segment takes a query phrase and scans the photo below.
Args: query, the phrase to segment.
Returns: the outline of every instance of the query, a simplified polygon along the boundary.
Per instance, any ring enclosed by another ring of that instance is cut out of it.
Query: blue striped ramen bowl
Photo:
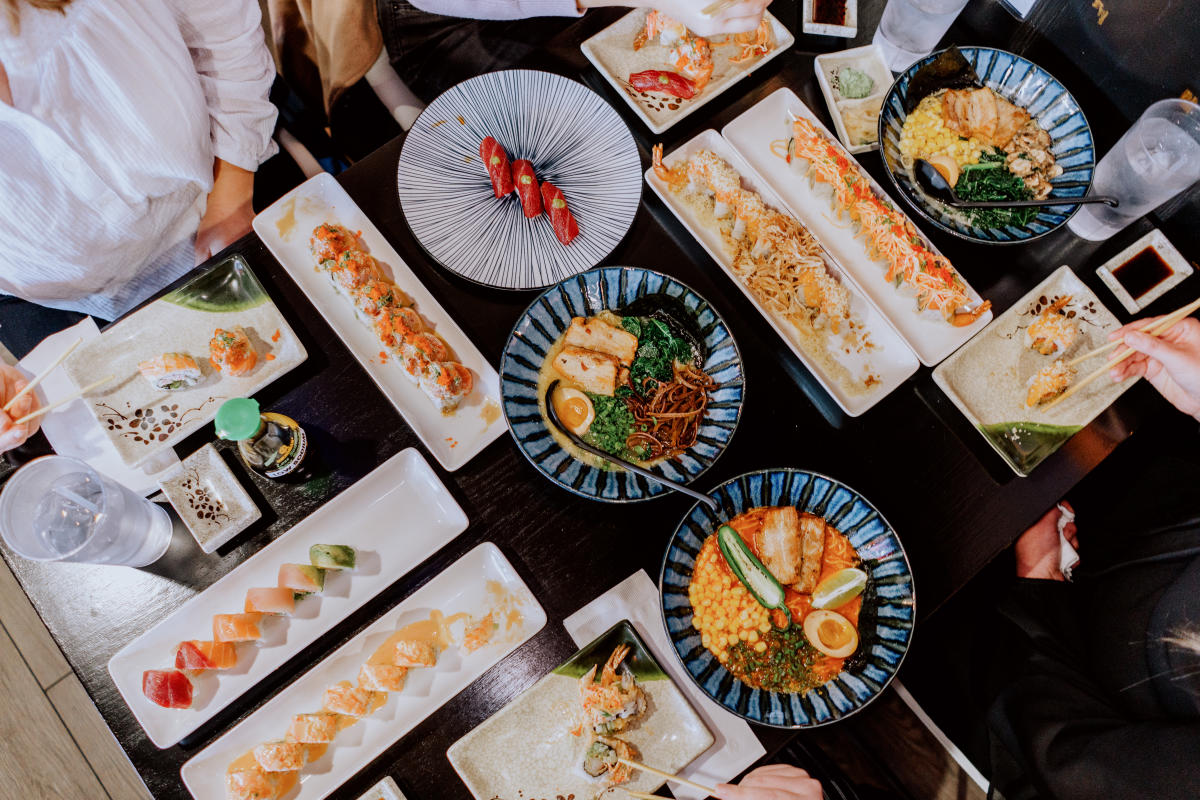
[[[1003,50],[981,47],[959,47],[960,51],[971,64],[984,84],[1011,102],[1027,110],[1052,139],[1051,151],[1065,172],[1051,182],[1054,186],[1048,199],[1082,197],[1088,193],[1093,177],[1096,158],[1091,130],[1077,102],[1060,82],[1043,69],[1022,57]],[[919,213],[941,230],[968,241],[998,244],[1020,243],[1033,240],[1059,228],[1077,211],[1079,205],[1049,205],[1041,207],[1036,217],[1026,225],[985,228],[970,224],[957,214],[952,216],[946,206],[927,197],[915,184],[911,172],[904,166],[899,148],[900,135],[907,116],[903,102],[910,80],[917,70],[939,55],[941,50],[913,64],[896,79],[885,98],[879,120],[879,136],[885,169],[895,187]]]
[[[573,276],[544,291],[517,321],[501,358],[500,375],[503,410],[518,448],[543,475],[567,490],[588,498],[609,502],[629,502],[649,499],[669,491],[662,485],[620,469],[601,469],[582,462],[563,449],[551,434],[539,405],[539,373],[548,353],[575,316],[590,317],[603,310],[620,308],[647,295],[664,294],[676,299],[695,316],[707,351],[703,369],[720,384],[711,394],[695,445],[681,456],[658,463],[651,470],[673,480],[686,483],[695,479],[712,465],[730,442],[739,421],[744,392],[744,382],[740,352],[727,326],[710,304],[686,285],[666,275],[651,270],[629,267],[602,267]]]
[[[827,476],[805,470],[784,468],[752,472],[730,480],[708,493],[720,504],[721,512],[713,512],[704,504],[695,505],[676,529],[669,543],[660,576],[660,590],[665,628],[687,673],[703,692],[732,712],[752,722],[773,727],[792,729],[816,727],[841,720],[865,707],[879,695],[897,673],[911,640],[915,616],[915,599],[911,569],[896,533],[873,505],[853,489]],[[859,618],[859,647],[844,663],[841,672],[823,685],[802,693],[777,692],[751,687],[729,672],[705,646],[693,624],[693,611],[688,591],[697,555],[704,541],[728,520],[757,507],[790,505],[823,518],[850,539],[869,577]]]

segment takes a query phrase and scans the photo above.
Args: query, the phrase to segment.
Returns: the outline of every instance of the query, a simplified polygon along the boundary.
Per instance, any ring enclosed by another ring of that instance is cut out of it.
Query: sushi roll
[[[342,253],[348,250],[358,248],[358,236],[343,226],[333,223],[323,223],[313,230],[310,240],[310,251],[319,263],[331,260],[335,262]]]
[[[432,643],[413,640],[402,640],[395,643],[392,661],[394,665],[405,667],[431,667],[435,665],[437,660],[437,651]]]
[[[318,544],[310,546],[310,559],[313,565],[320,568],[337,570],[346,569],[354,569],[356,561],[356,553],[353,548],[343,545],[335,545]]]
[[[355,717],[362,717],[370,713],[370,707],[372,696],[372,690],[352,686],[347,682],[342,682],[328,688],[324,693],[323,702],[323,709],[328,712]]]
[[[424,321],[418,312],[411,308],[404,307],[388,309],[381,313],[374,323],[375,329],[381,343],[390,348],[397,350],[401,348],[405,339],[410,335],[423,332],[426,328]]]
[[[471,393],[473,386],[473,376],[469,369],[455,361],[433,363],[420,380],[420,386],[425,393],[445,415],[455,410],[465,397]]]
[[[245,330],[239,325],[232,330],[216,329],[210,343],[210,362],[217,371],[232,376],[242,376],[251,371],[257,363],[258,355]]]
[[[372,256],[362,250],[352,249],[342,253],[338,258],[335,266],[330,270],[330,274],[342,289],[350,292],[364,285],[368,280],[380,278],[378,266]]]
[[[142,689],[144,695],[157,705],[170,709],[186,709],[191,707],[193,696],[193,686],[186,674],[179,670],[170,669],[166,670],[144,670]]]
[[[242,614],[219,614],[213,616],[213,637],[216,642],[236,642],[257,640],[261,638],[259,623],[263,615],[259,613],[244,613]]]
[[[177,390],[191,387],[200,382],[203,376],[194,358],[185,354],[175,353],[165,353],[137,364],[139,371],[157,390]]]
[[[300,714],[294,716],[287,732],[288,739],[305,744],[321,744],[328,743],[333,741],[339,729],[338,714],[327,712]]]
[[[357,311],[364,320],[371,324],[385,311],[408,306],[412,304],[411,298],[389,281],[383,278],[369,278],[361,285],[351,292]]]
[[[471,620],[463,638],[463,648],[469,653],[487,645],[498,626],[493,617],[493,613],[489,613],[478,620]]]
[[[247,613],[255,612],[278,615],[289,615],[294,612],[295,594],[289,587],[271,587],[269,588],[253,588],[247,591],[244,608]]]
[[[277,580],[278,586],[287,588],[300,595],[322,592],[324,583],[325,573],[323,569],[311,565],[293,564],[285,564],[280,566]]]
[[[230,770],[226,775],[226,790],[228,800],[276,800],[279,792],[279,778],[277,774],[267,772],[255,763]]]
[[[220,670],[232,668],[237,662],[236,646],[232,642],[194,641],[181,642],[176,651],[175,665],[177,669],[194,671],[214,669]]]
[[[256,746],[253,751],[254,757],[261,769],[267,772],[290,772],[302,769],[305,763],[305,746],[299,742],[273,741],[263,743]]]
[[[358,678],[359,685],[364,688],[376,691],[396,692],[402,690],[408,667],[388,664],[365,663],[361,668]]]
[[[403,349],[403,359],[406,372],[417,381],[428,372],[429,368],[435,363],[449,360],[452,354],[449,348],[437,333],[425,332],[411,335],[405,339]]]

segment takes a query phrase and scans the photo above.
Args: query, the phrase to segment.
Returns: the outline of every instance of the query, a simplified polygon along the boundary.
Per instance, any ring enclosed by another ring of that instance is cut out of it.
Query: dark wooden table
[[[560,621],[639,568],[657,577],[666,541],[691,502],[674,495],[632,506],[594,503],[561,490],[542,479],[505,436],[455,473],[438,472],[471,521],[468,531],[267,679],[182,745],[159,751],[147,740],[105,671],[108,660],[121,647],[405,446],[421,446],[412,432],[257,238],[248,236],[230,248],[246,257],[308,348],[308,362],[258,395],[263,405],[292,415],[305,425],[330,475],[299,487],[272,484],[237,469],[265,513],[263,520],[210,557],[202,554],[186,536],[177,537],[167,558],[144,570],[30,562],[4,555],[107,722],[156,798],[187,798],[178,769],[192,754],[478,543],[492,540],[506,553],[551,618],[544,630],[411,732],[341,789],[336,797],[353,797],[388,773],[413,797],[468,797],[445,757],[446,748],[575,650]],[[604,263],[650,267],[680,277],[708,299],[730,323],[744,356],[748,394],[742,424],[729,449],[698,484],[704,489],[748,470],[784,465],[816,469],[845,481],[870,497],[898,530],[914,569],[920,618],[927,617],[1108,454],[1161,401],[1138,386],[1026,479],[1016,478],[939,392],[926,368],[859,419],[845,418],[742,295],[648,190],[630,233]],[[469,284],[432,265],[404,224],[395,187],[398,139],[343,173],[343,185],[492,363],[498,363],[509,330],[535,294],[489,290]],[[1063,230],[1030,245],[1006,248],[973,247],[936,234],[932,237],[1000,313],[1059,264],[1072,264],[1093,287],[1091,269],[1149,225],[1144,223],[1101,246],[1085,242]],[[813,54],[845,47],[846,41],[799,35],[796,46],[664,137],[668,151],[706,127],[718,128],[780,86],[791,86],[820,115],[828,115],[811,70]],[[648,133],[582,58],[577,44],[617,16],[607,11],[568,25],[529,63],[586,81],[626,116],[648,162]],[[1063,59],[1048,52],[1038,58],[1083,100],[1103,151],[1118,137],[1124,122],[1102,123],[1085,102],[1106,103]],[[1021,31],[994,9],[951,30],[962,41],[1004,42]],[[860,2],[861,41],[874,30],[882,2]],[[769,752],[784,744],[787,733],[758,729]],[[206,428],[177,448],[185,456],[212,437]],[[795,5],[777,3],[776,13],[797,32]],[[877,153],[859,158],[885,184]]]

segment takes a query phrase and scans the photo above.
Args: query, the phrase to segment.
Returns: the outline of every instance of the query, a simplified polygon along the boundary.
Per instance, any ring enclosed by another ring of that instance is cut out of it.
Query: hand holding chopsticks
[[[47,367],[35,377],[23,388],[11,397],[4,405],[2,409],[6,413],[12,409],[20,399],[30,392],[75,350],[78,345],[82,342],[82,338],[78,338]]]
[[[1043,407],[1048,410],[1111,370],[1115,370],[1119,380],[1131,377],[1145,377],[1177,408],[1193,416],[1200,414],[1200,321],[1187,319],[1188,315],[1200,308],[1200,298],[1164,317],[1137,322],[1118,332],[1121,336],[1105,346],[1073,359],[1068,366],[1107,352],[1124,344],[1128,348],[1074,384],[1065,392]],[[1140,341],[1140,349],[1130,348],[1125,336],[1135,335]],[[1119,366],[1132,358],[1132,363]]]
[[[617,761],[634,769],[644,771],[658,776],[670,781],[682,784],[704,792],[709,795],[716,795],[716,789],[708,787],[677,775],[666,772],[630,759],[618,757]]]

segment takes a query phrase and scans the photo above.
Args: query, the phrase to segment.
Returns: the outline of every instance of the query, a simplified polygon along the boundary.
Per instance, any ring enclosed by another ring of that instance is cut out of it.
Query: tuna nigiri
[[[408,669],[402,666],[386,664],[366,663],[361,666],[358,681],[361,687],[377,691],[397,692],[402,690]]]
[[[257,362],[258,354],[242,326],[236,326],[232,330],[216,329],[210,343],[210,362],[217,371],[232,376],[241,376],[251,371]]]
[[[557,187],[548,182],[543,182],[540,187],[545,209],[556,237],[564,245],[569,245],[579,232],[579,227],[573,215],[568,208],[565,197]]]
[[[236,646],[231,642],[195,641],[196,640],[182,642],[178,647],[176,652],[175,665],[177,669],[188,670],[229,669],[236,665],[237,661]]]
[[[325,574],[324,570],[317,567],[305,564],[285,564],[280,566],[278,574],[277,583],[280,587],[285,587],[299,594],[308,594],[322,591],[323,587]]]
[[[495,198],[501,198],[513,192],[514,188],[511,165],[507,154],[504,149],[494,138],[489,136],[482,141],[480,147],[480,156],[489,174],[492,184]]]
[[[294,716],[287,732],[287,737],[293,741],[310,744],[319,744],[332,742],[338,731],[338,714],[327,712],[299,714]]]
[[[263,743],[256,746],[253,751],[255,759],[263,770],[269,772],[287,772],[300,770],[304,766],[305,760],[305,748],[303,744],[297,742],[273,741]]]
[[[247,591],[244,608],[247,613],[284,614],[289,615],[293,613],[295,602],[295,594],[289,587],[271,587],[269,588],[252,588]]]
[[[245,613],[241,614],[219,614],[213,616],[213,639],[218,642],[229,642],[250,641],[260,639],[261,635],[259,623],[263,614],[257,613]]]
[[[432,643],[413,640],[401,640],[396,643],[393,655],[393,663],[398,666],[411,667],[430,667],[436,665],[437,655],[436,651]]]
[[[323,699],[323,710],[333,713],[356,717],[362,717],[369,713],[372,692],[368,689],[351,686],[348,682],[342,682],[330,687],[325,691]]]
[[[156,704],[168,709],[184,709],[192,707],[193,688],[191,682],[182,671],[173,670],[146,670],[143,674],[143,682],[142,689],[145,696]]]
[[[255,764],[229,771],[226,776],[226,787],[228,800],[274,800],[278,797],[279,785],[279,776],[265,771]]]
[[[516,190],[521,201],[524,217],[533,218],[538,216],[542,213],[543,205],[538,182],[532,163],[524,158],[513,162],[512,175]]]

